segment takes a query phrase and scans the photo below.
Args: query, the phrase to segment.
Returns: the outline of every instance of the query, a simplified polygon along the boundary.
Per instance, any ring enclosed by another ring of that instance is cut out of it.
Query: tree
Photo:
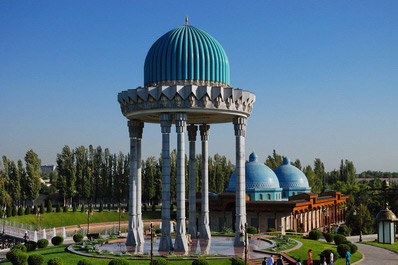
[[[88,178],[88,154],[87,150],[84,146],[80,146],[75,149],[73,155],[74,153],[74,159],[76,166],[76,191],[79,198],[87,199],[89,197],[90,191],[90,186],[91,184]]]
[[[321,192],[325,189],[326,178],[327,174],[326,174],[324,165],[322,161],[318,158],[316,158],[314,162],[314,171],[316,178],[314,183],[317,189],[319,188]]]
[[[354,184],[356,181],[356,171],[353,163],[354,162],[346,160],[344,162],[342,158],[340,166],[340,180],[349,184]]]
[[[155,195],[155,186],[156,164],[156,159],[154,156],[150,156],[143,162],[142,187],[142,193],[143,201],[147,202],[148,203],[153,202],[153,199]]]
[[[272,156],[268,156],[268,158],[266,160],[265,164],[272,169],[274,169],[278,167],[283,164],[283,159],[281,155],[277,154],[275,149],[274,148]]]
[[[26,194],[28,199],[32,200],[34,206],[34,201],[38,198],[40,189],[41,188],[40,181],[41,172],[40,168],[41,164],[41,161],[38,156],[33,150],[29,150],[26,154],[25,156],[26,174]]]
[[[9,185],[9,193],[12,199],[14,204],[16,204],[20,199],[21,195],[20,176],[19,172],[16,165],[14,161],[9,161],[8,165]]]
[[[308,180],[309,184],[309,185],[312,189],[312,192],[320,194],[319,193],[321,192],[321,188],[319,182],[319,180],[315,174],[311,166],[309,165],[303,169],[303,172],[306,176]]]
[[[63,196],[64,200],[64,206],[65,204],[65,198],[71,198],[74,196],[76,180],[76,167],[74,161],[73,154],[69,146],[65,145],[62,150],[62,154],[57,154],[57,160],[58,170],[59,178],[58,176],[59,181],[57,181],[57,187],[59,188],[61,196]]]
[[[301,161],[298,159],[297,159],[291,164],[296,167],[300,170],[302,170]]]

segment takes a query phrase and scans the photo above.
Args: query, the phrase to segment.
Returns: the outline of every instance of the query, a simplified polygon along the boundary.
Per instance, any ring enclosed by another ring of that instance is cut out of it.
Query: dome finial
[[[185,22],[186,20],[186,25],[188,25],[188,16],[186,16]]]

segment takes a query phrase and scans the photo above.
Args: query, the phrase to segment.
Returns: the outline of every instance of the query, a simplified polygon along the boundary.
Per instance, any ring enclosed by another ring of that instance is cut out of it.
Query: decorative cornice
[[[172,112],[181,112],[186,109],[222,111],[223,113],[231,111],[231,115],[236,115],[236,111],[248,117],[252,111],[254,103],[256,99],[255,95],[247,91],[236,89],[230,87],[214,86],[202,86],[188,85],[184,86],[176,85],[171,86],[141,87],[124,91],[118,94],[118,99],[123,115],[127,116],[127,114],[147,110],[155,110],[170,109],[177,109]]]

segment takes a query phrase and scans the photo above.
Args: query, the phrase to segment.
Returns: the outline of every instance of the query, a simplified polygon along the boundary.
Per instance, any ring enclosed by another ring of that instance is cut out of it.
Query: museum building
[[[341,192],[331,191],[326,192],[319,195],[312,193],[305,175],[303,172],[291,164],[289,158],[285,157],[282,165],[272,170],[263,163],[258,161],[258,156],[254,152],[250,154],[249,159],[245,166],[246,186],[246,199],[247,219],[248,225],[258,228],[260,232],[264,232],[271,228],[284,232],[288,229],[294,230],[297,232],[308,232],[312,229],[322,229],[327,226],[338,225],[344,223],[347,196],[342,195]],[[218,195],[212,195],[210,202],[210,216],[211,230],[216,231],[221,231],[224,227],[233,228],[234,220],[235,185],[236,181],[234,172],[230,179],[229,184],[225,192]]]

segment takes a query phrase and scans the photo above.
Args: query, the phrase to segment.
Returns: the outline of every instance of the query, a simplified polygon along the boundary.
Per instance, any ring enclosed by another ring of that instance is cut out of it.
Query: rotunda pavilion
[[[190,234],[195,239],[199,233],[200,238],[210,239],[208,185],[208,144],[211,124],[224,123],[233,123],[236,140],[236,192],[235,245],[241,245],[240,236],[243,232],[246,221],[245,180],[245,136],[247,120],[251,113],[255,99],[255,94],[230,86],[230,74],[228,58],[222,46],[210,34],[190,25],[183,25],[164,34],[152,45],[146,57],[144,69],[144,86],[123,91],[117,95],[123,115],[127,118],[130,138],[129,227],[126,245],[136,246],[143,243],[143,226],[141,210],[141,142],[145,123],[159,123],[162,136],[162,232],[158,251],[187,251],[188,247],[186,233]],[[177,218],[176,237],[173,245],[170,233],[170,131],[173,123],[175,127],[177,136]],[[202,193],[200,221],[198,232],[196,221],[196,190],[195,145],[198,127],[202,146]],[[189,152],[189,201],[188,231],[186,231],[185,200],[185,134],[188,130]]]

